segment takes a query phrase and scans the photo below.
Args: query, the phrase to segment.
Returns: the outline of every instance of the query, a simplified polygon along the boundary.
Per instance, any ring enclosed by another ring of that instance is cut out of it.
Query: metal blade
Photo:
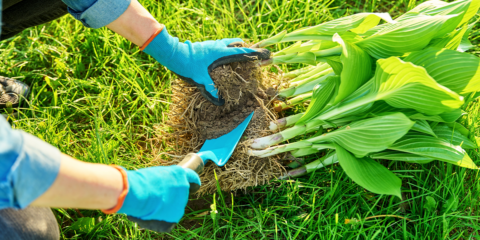
[[[252,112],[243,122],[230,132],[220,137],[215,139],[207,140],[201,148],[199,153],[197,153],[202,159],[205,164],[208,160],[212,160],[215,164],[219,166],[223,166],[228,161],[240,139],[248,125],[251,120],[254,113]]]

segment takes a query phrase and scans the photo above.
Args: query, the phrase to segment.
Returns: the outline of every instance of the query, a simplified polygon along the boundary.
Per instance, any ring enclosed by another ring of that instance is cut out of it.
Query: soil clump
[[[264,102],[269,100],[267,96],[259,86],[257,79],[261,79],[261,69],[255,66],[255,62],[245,62],[241,63],[235,63],[218,67],[212,71],[210,73],[220,96],[225,100],[224,106],[217,106],[207,101],[203,102],[199,107],[194,109],[198,117],[197,124],[197,128],[202,139],[210,139],[217,138],[232,131],[236,127],[252,112],[259,108],[263,105],[262,101]]]
[[[247,154],[249,143],[253,139],[269,135],[275,132],[268,129],[269,123],[278,118],[277,114],[273,109],[272,101],[276,94],[275,90],[264,86],[280,86],[280,80],[276,74],[262,70],[256,61],[252,62],[234,63],[220,66],[210,72],[220,95],[225,101],[224,106],[217,106],[204,99],[196,88],[178,79],[172,84],[173,94],[170,110],[167,114],[168,119],[163,127],[159,128],[159,138],[167,148],[163,150],[164,154],[171,157],[171,161],[162,162],[162,164],[171,165],[180,162],[186,154],[199,151],[206,139],[218,138],[234,129],[253,111],[254,115],[245,132],[228,162],[222,168],[209,161],[200,175],[202,186],[197,194],[201,195],[215,192],[217,188],[217,178],[222,191],[231,191],[268,183],[269,180],[282,175],[285,171],[279,156],[263,158],[254,157]]]

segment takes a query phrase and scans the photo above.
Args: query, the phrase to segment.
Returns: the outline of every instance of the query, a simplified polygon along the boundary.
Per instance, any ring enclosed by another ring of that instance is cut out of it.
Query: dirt
[[[252,112],[262,108],[263,101],[268,101],[268,96],[259,86],[258,79],[261,79],[261,69],[256,66],[254,62],[246,62],[242,63],[235,63],[218,67],[209,73],[213,80],[219,91],[219,95],[225,99],[225,104],[222,106],[217,106],[207,101],[198,106],[195,110],[198,117],[197,128],[202,139],[210,139],[217,138],[231,131],[236,127]],[[264,114],[262,111],[255,114]]]
[[[249,143],[254,139],[275,133],[268,128],[270,122],[279,117],[273,109],[273,100],[276,94],[276,90],[264,86],[279,86],[281,82],[277,75],[261,69],[256,61],[223,65],[210,72],[220,95],[225,99],[225,104],[221,106],[216,106],[204,99],[196,88],[178,79],[173,84],[172,104],[167,114],[168,120],[163,126],[157,128],[159,132],[159,140],[165,148],[161,150],[161,154],[171,156],[170,160],[158,160],[163,165],[171,165],[181,161],[186,154],[199,151],[206,139],[217,138],[235,129],[252,111],[256,112],[231,157],[225,166],[219,167],[209,161],[200,175],[203,186],[199,189],[198,195],[216,192],[218,185],[222,191],[232,191],[267,183],[272,179],[282,175],[285,171],[281,161],[281,156],[275,156],[264,158],[253,157],[248,155]]]

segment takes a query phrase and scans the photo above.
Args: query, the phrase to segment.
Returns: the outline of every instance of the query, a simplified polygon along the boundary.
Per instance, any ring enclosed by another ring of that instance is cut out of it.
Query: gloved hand
[[[133,171],[126,171],[128,182],[128,192],[118,213],[122,213],[127,214],[128,219],[138,223],[140,227],[145,228],[159,232],[169,232],[180,220],[184,214],[189,195],[189,190],[193,189],[197,190],[201,184],[199,176],[193,170],[175,165],[171,166],[162,166],[146,168]]]
[[[181,44],[178,39],[169,35],[165,27],[159,34],[155,36],[151,42],[144,46],[144,52],[152,56],[160,63],[176,74],[183,80],[190,84],[197,86],[203,96],[208,100],[216,105],[224,105],[224,100],[219,97],[209,72],[218,66],[234,62],[242,62],[254,60],[264,60],[270,58],[270,51],[263,49],[237,48],[233,46],[238,46],[238,42],[243,42],[241,39],[237,38],[212,41],[198,42],[193,43],[189,41]]]

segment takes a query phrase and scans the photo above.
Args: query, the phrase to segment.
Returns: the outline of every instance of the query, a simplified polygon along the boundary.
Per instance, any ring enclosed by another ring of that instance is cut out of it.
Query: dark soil
[[[219,91],[219,95],[225,99],[225,104],[222,106],[217,106],[207,101],[202,102],[194,111],[198,117],[197,124],[197,129],[202,139],[210,139],[217,138],[232,131],[236,127],[252,112],[256,111],[255,115],[266,113],[263,111],[259,111],[264,104],[263,102],[268,102],[268,96],[259,86],[259,81],[262,77],[261,69],[253,62],[244,62],[242,63],[234,63],[218,67],[209,73],[212,78]]]

